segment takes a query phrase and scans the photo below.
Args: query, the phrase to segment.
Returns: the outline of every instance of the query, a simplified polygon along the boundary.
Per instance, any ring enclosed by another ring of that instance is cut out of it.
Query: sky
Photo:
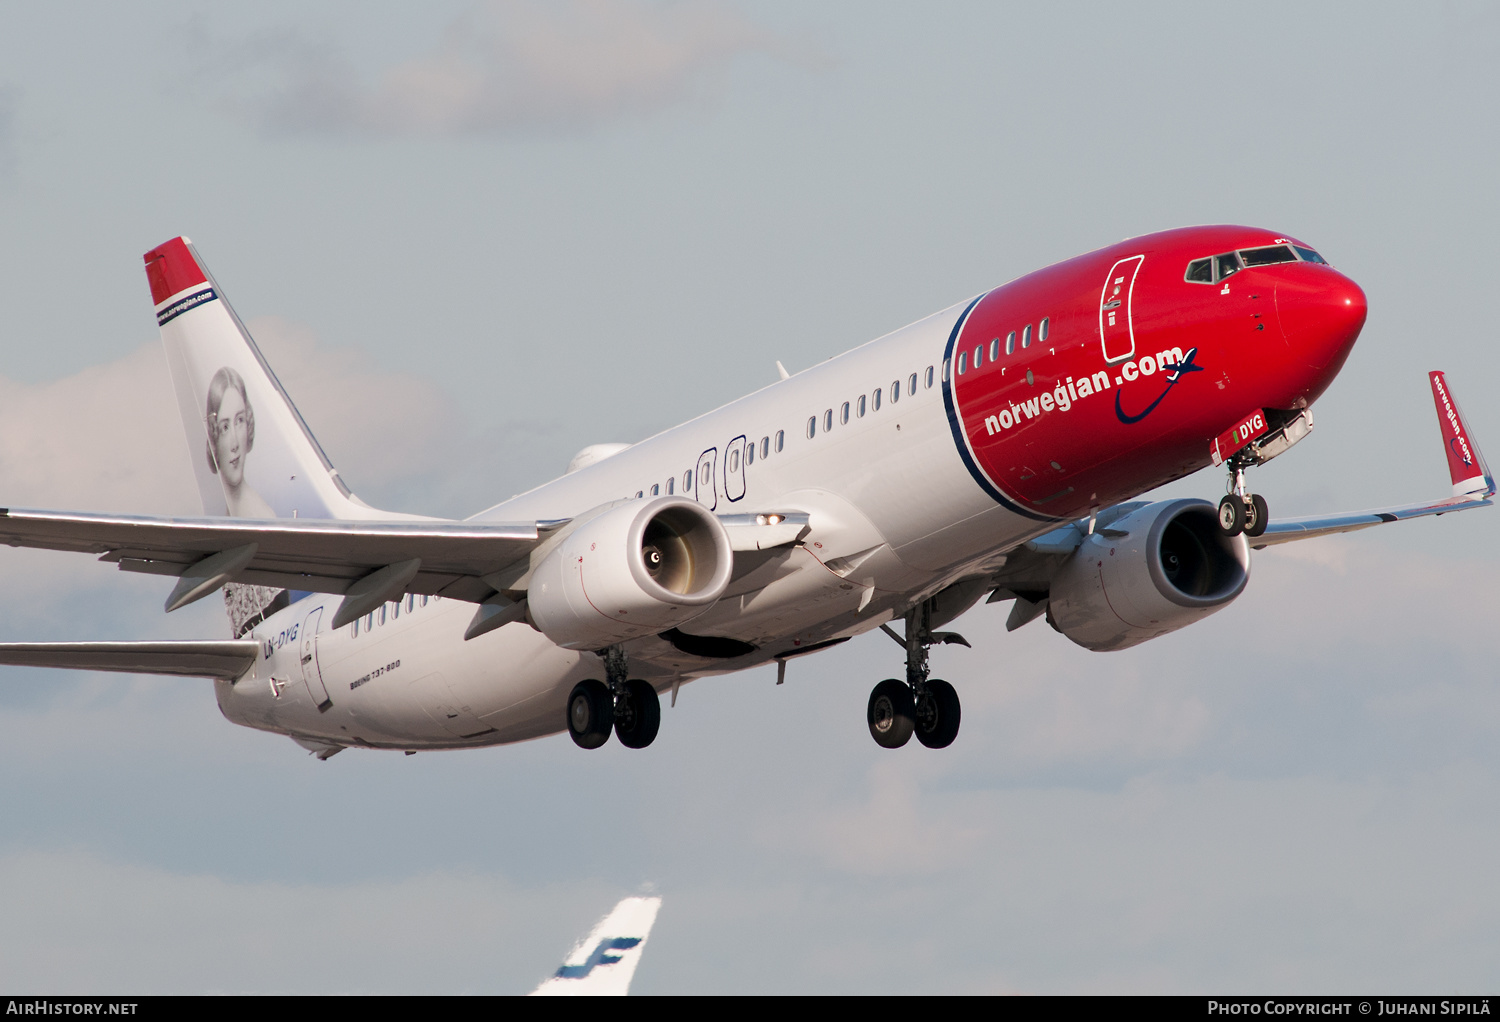
[[[1481,444],[1500,452],[1490,239],[1500,233],[1500,10],[1482,3],[1229,6],[592,0],[218,5],[183,2],[29,4],[0,0],[0,505],[196,514],[199,510],[139,255],[177,233],[191,236],[346,481],[372,505],[462,517],[555,476],[585,444],[637,440],[814,363],[1035,268],[1142,233],[1195,223],[1250,223],[1305,239],[1366,289],[1370,320],[1305,442],[1251,477],[1276,516],[1378,507],[1444,495],[1448,484],[1425,372],[1445,369]],[[974,645],[935,650],[934,667],[964,698],[963,731],[948,751],[877,749],[862,715],[870,685],[901,670],[901,651],[878,632],[790,666],[784,687],[763,669],[686,686],[651,749],[582,751],[562,736],[499,749],[407,757],[355,750],[321,764],[287,740],[224,722],[205,682],[5,669],[0,684],[0,988],[43,993],[289,992],[512,993],[532,989],[618,897],[650,889],[665,901],[632,989],[640,993],[1480,992],[1500,980],[1500,703],[1491,651],[1500,597],[1491,508],[1262,551],[1241,599],[1202,623],[1119,654],[1084,652],[1040,623],[1006,634],[1006,605],[977,608],[954,624]],[[0,640],[212,637],[228,633],[214,600],[163,616],[164,584],[70,554],[0,551]],[[1159,493],[1218,499],[1224,480],[1210,469]]]

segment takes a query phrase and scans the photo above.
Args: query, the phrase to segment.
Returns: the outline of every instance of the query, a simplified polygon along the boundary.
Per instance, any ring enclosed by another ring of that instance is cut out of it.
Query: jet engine
[[[529,615],[536,627],[557,645],[572,649],[592,650],[672,629],[709,610],[727,588],[733,568],[733,554],[727,531],[715,516],[696,502],[679,497],[665,497],[619,506],[577,526],[535,567],[528,591]]]
[[[1094,651],[1120,650],[1181,628],[1210,615],[1234,600],[1244,590],[1249,578],[1249,545],[1244,536],[1226,537],[1217,524],[1215,506],[1201,500],[1181,499],[1145,505],[1085,539],[1052,580],[1048,614],[1055,628],[1076,643]]]

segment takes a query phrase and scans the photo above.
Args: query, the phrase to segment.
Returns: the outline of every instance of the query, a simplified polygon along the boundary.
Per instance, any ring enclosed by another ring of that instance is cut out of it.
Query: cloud
[[[62,379],[29,385],[0,376],[0,493],[8,505],[70,509],[181,514],[201,511],[187,456],[187,449],[162,347],[154,341],[113,362],[88,368]]]
[[[197,514],[202,511],[188,460],[189,455],[161,343],[152,340],[120,359],[56,380],[31,385],[0,377],[0,495],[9,505],[162,514]],[[424,378],[381,370],[359,351],[324,347],[310,329],[279,317],[259,317],[246,325],[329,455],[352,483],[386,491],[451,466],[444,458],[464,429],[442,390]]]
[[[587,125],[675,103],[713,88],[735,58],[753,52],[777,52],[777,38],[724,7],[695,0],[661,5],[622,0],[492,0],[479,4],[449,24],[431,51],[393,65],[369,80],[329,50],[288,35],[261,43],[261,60],[271,68],[271,83],[237,100],[273,131],[342,131],[387,135],[480,135]]]

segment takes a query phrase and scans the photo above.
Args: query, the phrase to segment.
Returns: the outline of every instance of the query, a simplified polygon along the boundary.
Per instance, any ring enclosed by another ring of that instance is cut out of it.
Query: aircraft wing
[[[243,674],[256,660],[260,642],[252,639],[213,641],[55,642],[0,643],[0,665],[27,666],[233,680]]]
[[[187,599],[167,602],[171,610],[230,581],[310,592],[347,593],[356,582],[392,565],[415,569],[400,591],[482,601],[497,589],[482,579],[526,556],[546,533],[566,522],[499,523],[432,521],[363,521],[292,519],[168,518],[0,508],[0,543],[16,546],[94,553],[128,571],[219,581]],[[227,554],[217,565],[207,562]]]
[[[1451,495],[1435,500],[1381,509],[1270,520],[1263,535],[1246,538],[1255,550],[1285,543],[1363,529],[1383,524],[1492,505],[1497,486],[1441,371],[1429,374],[1452,484]],[[988,579],[994,587],[988,602],[1016,600],[1006,628],[1013,631],[1044,613],[1051,580],[1059,565],[1081,545],[1091,529],[1088,519],[1068,523],[1036,537],[1008,553],[1005,564]],[[1101,510],[1092,525],[1108,536],[1111,523],[1146,505],[1142,502],[1130,502]]]
[[[1427,516],[1437,515],[1491,505],[1492,488],[1488,493],[1474,495],[1470,497],[1453,497],[1438,501],[1374,510],[1322,516],[1304,516],[1271,521],[1264,534],[1250,540],[1253,549],[1260,549],[1293,541],[1359,530],[1382,524]]]
[[[1307,516],[1270,521],[1263,535],[1250,540],[1255,549],[1308,538],[1358,530],[1386,523],[1492,505],[1497,485],[1478,446],[1472,438],[1457,401],[1441,371],[1431,371],[1429,376],[1452,483],[1452,495],[1440,500],[1383,509],[1322,516]]]
[[[165,606],[169,612],[205,596],[231,581],[290,590],[342,594],[346,597],[333,621],[334,628],[408,592],[481,603],[504,592],[522,588],[534,553],[542,553],[572,525],[616,504],[612,503],[570,519],[513,523],[431,520],[317,520],[311,519],[173,518],[0,508],[0,544],[93,553],[125,570],[178,578]],[[806,530],[808,515],[798,512],[720,516],[735,551],[763,550],[797,541]],[[471,637],[507,619],[499,606],[477,618]],[[500,600],[514,612],[516,603]]]

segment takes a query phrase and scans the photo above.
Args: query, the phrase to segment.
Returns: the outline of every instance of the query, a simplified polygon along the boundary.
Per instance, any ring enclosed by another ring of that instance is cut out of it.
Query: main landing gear
[[[961,711],[959,698],[952,685],[940,679],[929,679],[928,647],[943,643],[970,644],[954,632],[933,632],[930,628],[931,605],[925,602],[906,615],[906,635],[904,639],[886,625],[880,628],[907,649],[907,680],[888,679],[877,684],[871,694],[867,708],[867,720],[871,735],[880,747],[894,749],[905,745],[913,735],[927,748],[945,748],[953,742],[959,730]]]
[[[1266,501],[1261,495],[1248,493],[1245,481],[1245,469],[1248,463],[1231,457],[1228,493],[1219,503],[1218,518],[1220,527],[1226,536],[1236,536],[1242,532],[1249,537],[1258,537],[1264,533],[1268,524],[1268,510]]]
[[[590,679],[578,683],[571,692],[567,706],[567,721],[569,732],[576,744],[585,749],[596,749],[607,743],[612,729],[623,746],[637,749],[649,746],[657,735],[660,724],[660,706],[656,691],[650,683],[639,679],[627,679],[627,660],[619,646],[612,646],[603,652],[608,683]]]

